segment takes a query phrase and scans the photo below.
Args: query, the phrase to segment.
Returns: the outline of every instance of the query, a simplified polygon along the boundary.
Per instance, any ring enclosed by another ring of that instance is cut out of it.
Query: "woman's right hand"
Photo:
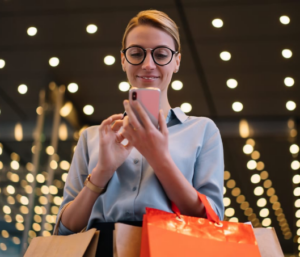
[[[123,124],[122,115],[123,114],[111,115],[108,119],[103,121],[99,127],[99,151],[98,162],[96,166],[92,171],[91,182],[97,186],[104,188],[113,175],[115,171],[125,160],[130,153],[133,146],[129,143],[125,146],[120,143],[124,138],[117,133]],[[113,121],[115,123],[112,125]]]

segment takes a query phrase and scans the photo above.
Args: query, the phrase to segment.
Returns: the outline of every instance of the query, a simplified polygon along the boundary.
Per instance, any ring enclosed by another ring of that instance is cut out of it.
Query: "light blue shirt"
[[[223,196],[223,179],[224,169],[223,146],[219,130],[213,121],[204,117],[199,117],[187,116],[179,107],[171,109],[166,120],[169,132],[169,150],[173,160],[190,184],[201,193],[206,195],[212,207],[222,220],[224,215]],[[135,221],[141,221],[145,212],[145,207],[150,207],[166,211],[172,213],[171,204],[152,168],[144,157],[134,147],[125,161],[116,171],[108,184],[106,192],[100,195],[94,204],[87,227],[89,229],[94,219],[100,222]],[[84,182],[86,178],[97,164],[99,147],[99,136],[98,126],[92,126],[84,131],[81,135],[76,148],[71,165],[64,189],[63,200],[60,210],[67,203],[75,198],[84,186]],[[59,234],[65,235],[73,233],[60,222],[59,227]]]

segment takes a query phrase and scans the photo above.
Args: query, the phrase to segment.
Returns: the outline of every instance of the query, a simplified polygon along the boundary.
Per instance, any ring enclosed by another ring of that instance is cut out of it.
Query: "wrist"
[[[109,180],[111,179],[112,175],[107,175],[110,174],[110,173],[103,171],[100,170],[96,167],[92,170],[90,180],[94,185],[99,187],[104,188],[107,186]]]

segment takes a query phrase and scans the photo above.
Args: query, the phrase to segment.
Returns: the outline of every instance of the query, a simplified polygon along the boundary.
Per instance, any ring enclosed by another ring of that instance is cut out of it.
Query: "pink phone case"
[[[160,106],[160,89],[156,88],[152,88],[150,87],[148,88],[134,88],[130,89],[129,94],[129,98],[130,104],[133,109],[134,112],[138,119],[141,123],[142,125],[142,122],[136,110],[133,108],[132,103],[133,101],[137,101],[143,106],[154,126],[158,128],[158,122]]]

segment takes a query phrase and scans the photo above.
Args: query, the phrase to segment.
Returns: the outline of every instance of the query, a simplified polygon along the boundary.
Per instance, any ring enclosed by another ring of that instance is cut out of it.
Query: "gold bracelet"
[[[84,185],[92,191],[99,194],[103,192],[105,189],[106,188],[102,188],[95,185],[90,181],[91,175],[92,174],[89,174],[86,179],[84,183]]]

